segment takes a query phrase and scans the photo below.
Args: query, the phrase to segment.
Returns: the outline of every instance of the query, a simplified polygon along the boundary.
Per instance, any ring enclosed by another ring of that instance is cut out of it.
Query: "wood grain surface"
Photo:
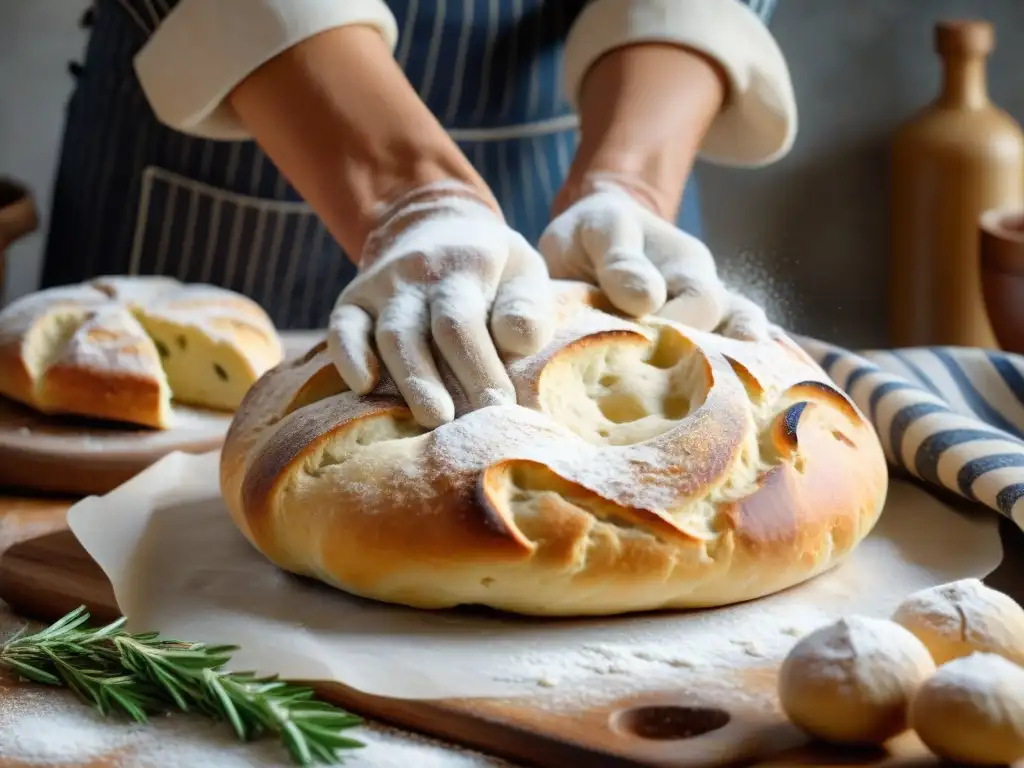
[[[586,766],[595,768],[628,766],[821,765],[923,766],[940,765],[912,734],[905,734],[882,749],[859,753],[812,744],[783,718],[777,707],[753,708],[730,691],[774,691],[776,670],[770,667],[745,671],[725,686],[710,680],[698,690],[652,691],[592,708],[539,708],[530,699],[409,701],[368,696],[336,684],[318,686],[322,695],[366,716],[503,757],[520,764],[549,767]],[[47,622],[84,603],[99,620],[119,615],[108,582],[63,523],[68,500],[0,498],[0,597],[20,613]],[[1007,558],[987,582],[1020,600],[1024,598],[1024,535],[1010,524],[1003,527]]]
[[[232,415],[175,407],[177,425],[165,431],[41,414],[0,396],[0,487],[12,487],[51,493],[87,495],[107,493],[171,452],[200,453],[215,450],[222,444]]]

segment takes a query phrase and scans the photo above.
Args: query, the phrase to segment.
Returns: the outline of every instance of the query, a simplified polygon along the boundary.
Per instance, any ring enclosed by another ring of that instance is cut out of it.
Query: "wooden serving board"
[[[107,493],[171,452],[201,453],[217,449],[223,440],[231,420],[231,415],[174,406],[176,425],[170,429],[160,430],[67,417],[43,415],[0,396],[0,485],[53,493],[86,495]]]
[[[753,707],[740,692],[774,691],[777,670],[770,667],[740,672],[730,681],[712,680],[698,688],[652,691],[593,707],[547,707],[530,698],[418,701],[379,698],[335,684],[319,685],[321,695],[367,717],[502,756],[518,764],[556,768],[581,765],[590,768],[646,766],[807,765],[939,766],[912,734],[905,734],[879,751],[853,752],[813,744],[785,720],[777,707]],[[109,583],[101,571],[61,522],[63,510],[51,509],[49,523],[43,521],[39,504],[7,505],[9,537],[21,517],[30,518],[33,530],[0,555],[0,597],[20,614],[49,622],[84,603],[98,620],[111,620],[119,615]],[[1010,525],[1005,527],[1006,562],[988,581],[1019,599],[1024,596],[1024,537]],[[5,517],[0,499],[0,535]]]
[[[0,396],[0,487],[17,487],[50,493],[84,495],[107,493],[171,452],[201,453],[217,449],[222,442],[231,420],[231,414],[175,406],[176,425],[165,431],[60,416],[46,416]],[[303,354],[323,336],[323,332],[284,332],[285,358]]]

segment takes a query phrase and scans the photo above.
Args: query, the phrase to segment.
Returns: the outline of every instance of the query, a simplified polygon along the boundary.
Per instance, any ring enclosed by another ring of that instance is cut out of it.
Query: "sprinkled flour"
[[[771,321],[786,328],[794,327],[802,314],[803,309],[792,283],[784,278],[783,273],[776,269],[770,269],[766,264],[762,254],[754,250],[744,249],[718,260],[719,271],[725,283],[764,308]]]
[[[705,621],[699,617],[680,634],[678,625],[657,617],[641,624],[641,629],[626,641],[565,643],[556,650],[537,650],[509,656],[505,664],[493,666],[490,673],[496,681],[537,686],[537,705],[552,711],[585,708],[642,691],[694,686],[704,690],[716,686],[729,693],[730,699],[745,698],[771,703],[774,689],[748,690],[743,672],[777,665],[798,639],[831,619],[829,612],[794,602],[776,612],[758,612],[754,618],[742,605],[708,612],[707,628],[700,627]],[[586,638],[587,629],[576,629],[573,638]]]
[[[698,687],[703,694],[727,696],[730,701],[771,708],[777,707],[772,686],[748,686],[742,671],[767,667],[780,660],[799,637],[828,621],[829,615],[798,602],[773,612],[758,612],[756,623],[742,605],[710,612],[706,632],[701,618],[681,636],[677,625],[658,616],[646,621],[632,620],[638,631],[609,643],[577,626],[571,632],[580,641],[540,647],[526,640],[522,654],[510,654],[504,662],[489,670],[495,680],[536,686],[535,708],[555,713],[592,706],[642,690]],[[144,768],[213,765],[223,768],[286,765],[284,753],[274,739],[241,745],[225,726],[199,718],[175,715],[160,717],[143,726],[118,720],[104,720],[67,692],[5,682],[0,677],[0,758],[12,758],[28,765],[45,765],[114,756],[112,764]],[[369,725],[352,734],[368,746],[345,757],[348,768],[499,768],[509,763],[377,725]],[[0,607],[0,638],[19,628],[21,621]]]
[[[111,766],[138,768],[194,768],[201,765],[222,768],[252,768],[290,765],[284,747],[273,737],[249,744],[239,743],[226,725],[201,718],[182,715],[158,716],[143,726],[120,718],[105,719],[68,692],[15,682],[0,673],[0,763],[11,761],[20,766],[80,765],[103,758]],[[371,724],[348,732],[367,746],[344,755],[345,768],[502,768],[510,763],[375,724]],[[23,624],[0,602],[0,638],[5,638]]]
[[[105,757],[111,765],[138,768],[193,768],[204,764],[223,768],[242,768],[289,765],[287,756],[281,743],[271,738],[248,744],[239,743],[225,725],[194,717],[174,715],[155,718],[149,724],[141,725],[120,720],[105,720],[65,691],[41,690],[22,686],[5,690],[0,712],[0,757],[26,765],[79,764]],[[346,754],[342,764],[350,768],[500,768],[508,763],[377,725],[370,725],[350,732],[367,746]]]

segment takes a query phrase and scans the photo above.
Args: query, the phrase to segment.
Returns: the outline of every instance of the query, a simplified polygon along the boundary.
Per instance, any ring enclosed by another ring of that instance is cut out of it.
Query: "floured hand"
[[[537,351],[549,338],[552,307],[548,274],[542,257],[470,188],[455,182],[443,182],[416,189],[389,207],[366,242],[360,262],[360,273],[339,297],[329,322],[328,341],[329,352],[347,386],[361,395],[371,392],[380,378],[379,361],[372,342],[417,420],[423,426],[434,427],[454,419],[455,403],[443,383],[429,343],[431,338],[474,408],[515,403],[517,395],[499,354],[525,355]]]
[[[548,226],[539,244],[552,278],[581,280],[597,284],[619,310],[634,316],[657,313],[701,330],[716,331],[735,338],[764,339],[768,334],[768,322],[762,307],[728,289],[719,278],[713,256],[705,244],[654,213],[613,178],[593,178],[588,185],[588,191]]]

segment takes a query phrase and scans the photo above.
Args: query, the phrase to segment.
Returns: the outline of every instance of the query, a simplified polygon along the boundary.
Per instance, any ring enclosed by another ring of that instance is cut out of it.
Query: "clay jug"
[[[946,21],[936,25],[934,41],[943,68],[939,96],[899,128],[892,143],[891,165],[889,311],[890,342],[898,347],[929,344],[997,347],[982,297],[978,245],[979,216],[988,209],[1014,207],[1024,203],[1024,136],[1016,121],[989,101],[986,77],[987,58],[994,46],[993,26],[983,21]]]

